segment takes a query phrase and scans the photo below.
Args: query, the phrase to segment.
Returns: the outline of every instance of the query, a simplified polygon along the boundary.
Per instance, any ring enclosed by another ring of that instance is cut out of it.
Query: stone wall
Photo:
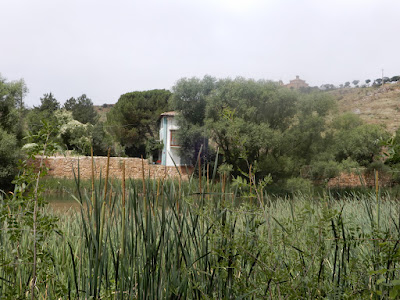
[[[74,179],[74,170],[77,175],[78,169],[78,160],[81,179],[91,179],[92,162],[91,157],[53,156],[45,158],[45,164],[49,169],[48,176],[59,178],[65,178]],[[142,159],[138,158],[134,158],[110,157],[109,174],[110,178],[122,179],[122,168],[123,162],[125,162],[126,178],[138,179],[142,179]],[[155,179],[172,178],[179,178],[179,171],[182,175],[182,179],[186,181],[193,170],[193,167],[168,167],[149,163],[147,159],[143,159],[144,172],[146,178],[150,177]],[[338,176],[329,180],[327,185],[330,187],[358,187],[364,184],[367,186],[375,186],[375,181],[374,174],[362,173],[361,176],[355,173],[348,173],[344,172]],[[104,178],[106,174],[107,157],[94,157],[95,178],[99,178],[100,174]],[[388,186],[391,182],[391,174],[379,173],[379,186]],[[39,159],[35,161],[39,164]]]
[[[364,185],[370,187],[375,186],[375,175],[372,173],[365,173],[360,174],[343,172],[338,176],[329,180],[327,185],[330,187],[359,187]],[[391,175],[383,173],[378,173],[379,186],[389,186],[391,183]]]
[[[144,173],[146,178],[150,177],[155,179],[170,178],[179,178],[179,172],[181,172],[183,181],[188,179],[187,173],[192,173],[192,168],[180,167],[166,167],[161,165],[149,164],[148,159],[143,159],[135,158],[110,157],[109,174],[110,178],[122,178],[122,170],[123,162],[125,162],[126,178],[130,178],[137,179],[142,178],[142,164],[144,167]],[[74,170],[77,175],[78,169],[78,160],[79,162],[80,179],[91,179],[92,169],[92,162],[91,157],[75,157],[53,156],[45,158],[45,164],[49,169],[48,176],[59,178],[67,178],[74,179]],[[104,178],[106,174],[107,157],[94,157],[95,178],[99,178],[100,174]]]

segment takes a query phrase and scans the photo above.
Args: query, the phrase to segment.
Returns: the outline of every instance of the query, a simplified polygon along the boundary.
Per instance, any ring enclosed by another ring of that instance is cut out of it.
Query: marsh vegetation
[[[400,217],[397,200],[377,192],[368,194],[349,194],[336,200],[327,192],[319,197],[298,194],[291,198],[270,197],[266,183],[255,183],[253,178],[243,179],[240,185],[228,181],[225,173],[215,174],[187,181],[152,180],[148,178],[138,181],[116,182],[111,186],[108,180],[100,179],[92,187],[82,188],[77,194],[78,209],[66,214],[51,212],[44,203],[40,209],[38,258],[36,268],[35,296],[39,298],[102,299],[227,299],[234,298],[245,299],[360,298],[396,298],[398,294]],[[23,212],[11,202],[17,198],[3,196],[1,200],[2,220],[0,234],[1,245],[0,296],[6,299],[32,297],[32,233],[29,224],[22,225],[24,218],[29,218],[29,209]],[[234,205],[239,198],[241,205]]]

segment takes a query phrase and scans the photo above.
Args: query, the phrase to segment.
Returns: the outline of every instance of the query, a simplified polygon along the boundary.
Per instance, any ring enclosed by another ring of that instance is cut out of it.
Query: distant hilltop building
[[[295,89],[306,88],[310,86],[305,82],[305,80],[300,79],[298,75],[297,74],[296,79],[292,80],[290,80],[290,83],[285,85],[285,87]]]

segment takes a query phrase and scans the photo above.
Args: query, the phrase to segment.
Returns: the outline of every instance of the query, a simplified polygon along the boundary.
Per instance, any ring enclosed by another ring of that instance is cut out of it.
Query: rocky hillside
[[[389,131],[394,133],[400,126],[400,83],[390,84],[392,83],[387,83],[382,87],[352,88],[344,88],[327,92],[333,95],[338,102],[339,112],[352,112],[358,114],[364,120],[369,123],[376,124],[383,124]]]

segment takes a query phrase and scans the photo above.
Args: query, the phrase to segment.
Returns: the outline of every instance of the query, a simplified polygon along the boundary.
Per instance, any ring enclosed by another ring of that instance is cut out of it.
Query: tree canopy
[[[128,93],[121,95],[118,101],[107,115],[107,125],[116,142],[120,143],[124,150],[126,155],[138,157],[142,156],[148,157],[153,150],[151,145],[155,145],[154,141],[158,139],[158,121],[160,114],[168,110],[168,103],[172,93],[167,90],[151,90],[149,91]]]
[[[371,167],[381,163],[382,141],[389,140],[387,149],[398,154],[399,132],[391,140],[385,129],[377,125],[366,124],[356,115],[351,113],[337,114],[336,103],[329,93],[311,88],[306,91],[291,90],[271,81],[247,79],[242,77],[218,79],[208,75],[201,78],[183,78],[177,81],[171,92],[167,90],[155,90],[123,94],[107,115],[107,123],[100,122],[91,100],[85,95],[67,100],[61,110],[60,104],[52,93],[44,93],[39,106],[29,109],[24,108],[24,97],[28,90],[23,80],[8,81],[0,76],[0,137],[2,141],[0,148],[0,178],[0,188],[14,176],[15,167],[27,130],[34,134],[42,127],[42,119],[54,129],[52,137],[65,149],[82,154],[89,154],[92,145],[95,155],[106,155],[108,147],[112,146],[112,154],[148,158],[155,155],[160,148],[158,133],[159,114],[171,110],[178,111],[177,117],[180,128],[178,135],[183,160],[195,164],[199,152],[202,148],[202,159],[210,159],[218,148],[227,169],[232,169],[234,176],[250,170],[260,177],[271,175],[274,181],[287,180],[293,184],[298,182],[290,179],[304,173],[305,169],[310,170],[308,177],[314,180],[323,180],[337,175],[339,171],[353,167]],[[400,165],[398,156],[393,155],[385,162],[392,167]],[[374,85],[381,83],[382,79],[376,79]],[[350,83],[346,82],[344,86],[349,87]],[[352,83],[358,85],[358,79]],[[399,79],[393,76],[392,81]]]
[[[180,140],[181,150],[181,156],[183,160],[189,163],[195,163],[197,155],[205,141],[206,134],[204,125],[205,121],[206,107],[206,99],[216,87],[216,78],[210,76],[206,76],[202,79],[194,78],[183,78],[178,81],[173,88],[173,94],[171,100],[171,107],[180,113],[177,117],[180,126],[180,130],[178,132],[178,139]]]
[[[0,75],[0,127],[8,133],[15,134],[20,140],[22,137],[22,130],[20,122],[21,121],[21,117],[20,113],[24,106],[23,102],[23,98],[28,90],[23,80],[9,82],[4,78]]]
[[[12,178],[13,178],[16,172],[16,166],[20,151],[18,150],[23,142],[22,110],[24,106],[23,99],[27,92],[27,88],[23,80],[9,82],[0,75],[0,155],[0,189],[5,189],[10,187]]]
[[[248,163],[252,164],[264,155],[270,155],[277,145],[276,140],[281,138],[281,132],[287,129],[295,113],[295,102],[297,99],[294,92],[288,89],[283,89],[270,82],[249,80],[242,78],[236,78],[235,80],[229,79],[223,79],[218,81],[216,90],[208,97],[206,112],[206,128],[211,140],[215,141],[222,151],[227,162],[235,166],[240,166],[244,158]]]
[[[205,144],[204,139],[209,139],[211,147],[218,148],[225,162],[233,166],[234,173],[239,174],[250,167],[261,176],[271,174],[275,180],[299,176],[303,167],[308,166],[315,171],[310,176],[314,179],[334,177],[341,169],[356,165],[367,166],[374,162],[380,150],[377,140],[387,137],[386,131],[381,126],[364,124],[360,118],[353,114],[347,114],[333,118],[336,114],[336,103],[330,94],[319,91],[313,91],[309,93],[302,93],[282,87],[275,83],[261,80],[257,81],[240,77],[233,79],[216,79],[206,75],[203,79],[195,78],[184,78],[178,81],[173,88],[174,94],[171,101],[174,109],[180,112],[178,119],[180,130],[178,135],[183,156],[194,162],[199,149],[198,144]]]
[[[65,102],[64,107],[66,110],[71,111],[74,119],[84,124],[89,123],[93,125],[97,122],[98,116],[94,108],[92,100],[84,94],[76,99],[72,97]]]
[[[38,111],[43,112],[45,111],[51,114],[60,109],[60,103],[55,99],[54,95],[50,92],[51,93],[45,94],[41,99],[40,97],[41,104],[37,109]]]

